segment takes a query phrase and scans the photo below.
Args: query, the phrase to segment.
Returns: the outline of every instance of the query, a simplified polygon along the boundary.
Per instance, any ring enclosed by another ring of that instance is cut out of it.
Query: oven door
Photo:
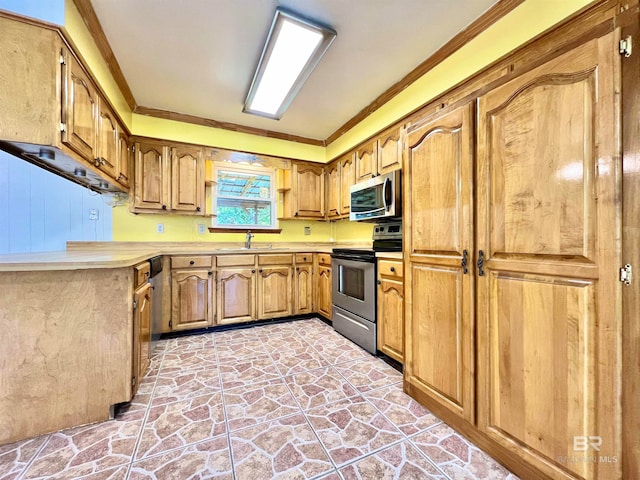
[[[334,254],[332,258],[332,292],[333,304],[348,311],[375,323],[376,313],[375,263],[350,259]]]

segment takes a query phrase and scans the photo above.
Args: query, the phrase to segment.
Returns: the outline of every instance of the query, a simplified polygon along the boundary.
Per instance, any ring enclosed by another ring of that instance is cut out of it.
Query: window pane
[[[268,175],[219,170],[217,182],[218,195],[225,197],[236,197],[251,198],[269,200],[271,195],[271,177]]]
[[[246,225],[271,226],[271,203],[269,202],[234,199],[218,199],[217,220],[217,225]]]

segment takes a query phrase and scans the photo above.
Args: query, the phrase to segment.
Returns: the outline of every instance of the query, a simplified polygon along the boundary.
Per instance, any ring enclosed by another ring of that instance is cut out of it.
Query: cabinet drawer
[[[140,264],[139,264],[134,267],[135,273],[134,281],[135,283],[134,288],[137,288],[148,281],[150,274],[150,262],[146,261]]]
[[[171,258],[171,269],[186,268],[212,268],[212,256],[175,256]]]
[[[217,257],[217,267],[238,266],[253,266],[255,263],[255,255],[222,255]]]
[[[331,266],[331,258],[330,254],[318,254],[318,264],[321,265],[327,266]]]
[[[258,256],[258,265],[293,265],[293,254],[262,254]]]
[[[378,272],[380,276],[383,276],[395,278],[403,278],[403,264],[401,261],[383,260],[379,260],[378,265]]]
[[[298,264],[312,263],[313,258],[313,254],[311,253],[298,253],[300,254],[295,254],[295,263]]]

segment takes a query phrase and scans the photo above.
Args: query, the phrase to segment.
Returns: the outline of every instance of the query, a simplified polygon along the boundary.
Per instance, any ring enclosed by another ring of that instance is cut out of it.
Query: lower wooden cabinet
[[[244,268],[231,268],[219,269],[217,272],[217,307],[216,324],[229,324],[254,320],[257,318],[256,299],[256,268]]]
[[[199,328],[205,328],[213,324],[213,305],[214,291],[213,272],[209,270],[180,270],[172,272],[172,313],[171,326],[172,330],[183,330]]]
[[[150,337],[151,315],[151,303],[152,289],[150,283],[144,283],[134,292],[133,301],[133,318],[133,351],[132,374],[132,381],[131,398],[135,395],[141,380],[150,364]]]
[[[396,261],[380,260],[378,268],[377,293],[377,349],[399,362],[404,363],[404,289],[402,275],[402,261]]]
[[[332,317],[332,272],[330,267],[320,266],[318,270],[317,297],[317,312],[330,320]]]
[[[299,265],[295,267],[294,278],[294,297],[295,299],[294,314],[305,314],[314,312],[313,303],[313,270],[312,265]]]
[[[292,295],[293,291],[292,274],[292,266],[275,266],[273,267],[261,267],[258,271],[257,284],[258,318],[263,319],[291,316],[293,312],[292,305]]]

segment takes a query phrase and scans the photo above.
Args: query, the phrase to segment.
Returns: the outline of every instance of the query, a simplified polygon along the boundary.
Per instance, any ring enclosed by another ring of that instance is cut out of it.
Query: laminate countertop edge
[[[190,245],[185,243],[178,245],[150,246],[146,249],[140,246],[114,245],[111,249],[107,244],[103,244],[98,248],[79,248],[76,244],[64,251],[6,254],[0,255],[0,272],[75,270],[100,269],[107,269],[131,267],[154,256],[161,255],[199,255],[260,254],[330,253],[335,245],[306,245],[268,248],[260,247],[249,249],[231,247],[219,248],[210,245],[206,246],[199,244]]]

